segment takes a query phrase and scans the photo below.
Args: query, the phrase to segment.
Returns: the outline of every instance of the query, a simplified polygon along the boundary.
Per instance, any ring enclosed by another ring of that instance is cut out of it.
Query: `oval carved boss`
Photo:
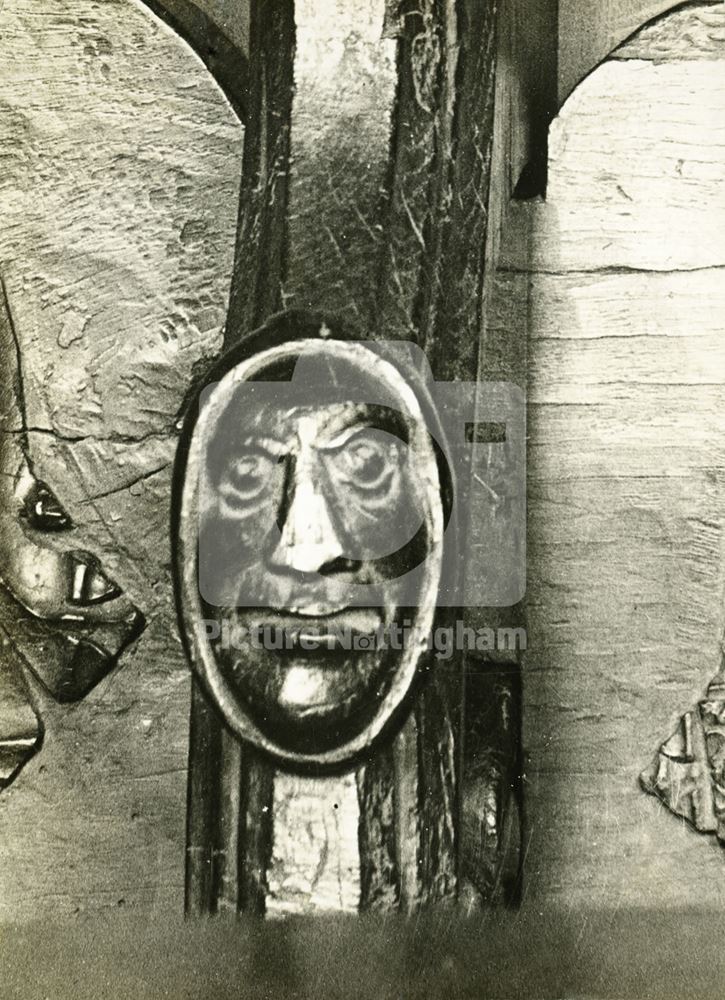
[[[209,376],[189,409],[177,459],[173,521],[175,578],[182,633],[193,668],[234,734],[288,764],[340,765],[351,760],[394,723],[427,665],[426,651],[442,580],[456,563],[446,531],[451,487],[440,425],[424,381],[402,354],[389,358],[382,345],[358,343],[336,320],[304,312],[282,313],[225,355]]]

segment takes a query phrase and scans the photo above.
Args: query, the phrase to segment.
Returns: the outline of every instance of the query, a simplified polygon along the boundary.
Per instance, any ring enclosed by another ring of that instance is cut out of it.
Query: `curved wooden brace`
[[[652,20],[676,8],[689,5],[681,2],[674,3],[670,0],[585,0],[559,0],[558,29],[558,77],[557,100],[559,109],[577,85],[616,48]]]
[[[685,4],[664,0],[544,0],[508,0],[500,5],[499,52],[498,74],[513,104],[509,113],[508,157],[510,164],[507,192],[523,198],[546,192],[547,135],[549,125],[575,87],[615,49],[654,18]],[[196,0],[143,0],[147,7],[169,24],[197,53],[222,90],[241,121],[246,122],[249,111],[249,64],[248,59],[249,1],[239,0],[231,13],[225,0],[207,0],[203,11]],[[388,9],[394,13],[398,5],[391,1]]]
[[[199,56],[214,78],[229,101],[233,109],[242,122],[246,122],[248,95],[248,66],[247,55],[242,49],[238,40],[242,32],[235,33],[237,38],[232,38],[216,19],[203,11],[191,0],[144,0],[145,4],[183,38]],[[246,4],[240,2],[238,19],[241,25]]]
[[[615,49],[651,21],[672,9],[688,5],[667,0],[534,0],[504,0],[500,4],[497,50],[497,90],[501,95],[503,129],[500,134],[508,166],[507,176],[499,178],[505,189],[501,194],[506,199],[510,193],[521,199],[543,194],[546,190],[548,130],[551,122],[575,87]]]

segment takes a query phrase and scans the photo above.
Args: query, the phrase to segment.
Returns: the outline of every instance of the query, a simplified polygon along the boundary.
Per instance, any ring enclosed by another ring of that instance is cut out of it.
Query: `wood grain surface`
[[[725,99],[725,78],[718,60],[685,61],[678,58],[671,61],[651,60],[608,61],[585,80],[569,99],[552,126],[549,148],[549,183],[546,202],[520,203],[511,215],[511,244],[503,250],[508,268],[595,272],[606,268],[654,271],[685,271],[722,265],[722,234],[725,229],[725,162],[722,124]]]
[[[177,413],[196,364],[205,364],[219,348],[230,277],[243,135],[238,121],[196,55],[140,3],[129,0],[6,0],[1,9],[0,114],[0,256],[22,346],[32,450],[39,473],[54,489],[76,524],[78,545],[98,554],[111,574],[147,616],[149,626],[139,643],[85,702],[69,710],[33,691],[46,726],[45,747],[0,799],[0,920],[35,918],[51,909],[61,914],[124,907],[182,909],[189,673],[178,642],[169,572],[169,485]]]
[[[723,527],[725,523],[725,357],[722,334],[725,213],[722,151],[725,80],[722,50],[712,5],[702,5],[678,31],[703,54],[688,60],[665,26],[601,67],[577,89],[554,126],[548,202],[514,205],[505,261],[489,310],[486,372],[507,372],[513,343],[521,371],[527,351],[520,331],[528,325],[531,372],[529,655],[524,687],[528,814],[527,897],[540,906],[723,906],[725,896],[721,850],[692,832],[638,790],[637,775],[686,707],[699,697],[717,666],[723,623]],[[0,921],[21,921],[49,914],[182,911],[189,676],[178,642],[168,575],[168,495],[176,413],[196,364],[204,364],[220,347],[233,250],[242,130],[228,105],[191,50],[135,0],[4,0],[0,69],[0,254],[23,345],[35,462],[77,522],[84,546],[98,553],[150,622],[140,643],[82,705],[60,709],[34,690],[46,727],[44,748],[0,798]],[[304,795],[279,786],[279,805],[304,812]],[[336,893],[342,857],[325,873],[324,892]],[[281,887],[279,859],[294,852],[279,841],[271,873]]]
[[[706,4],[686,5],[674,11],[665,18],[656,19],[623,44],[612,53],[613,59],[642,59],[655,62],[679,59],[689,61],[708,59],[721,60],[725,41],[725,5],[719,0]]]
[[[722,124],[725,119],[725,38],[718,42],[722,12],[703,6],[686,8],[645,31],[615,59],[601,66],[574,92],[553,126],[547,203],[517,205],[504,254],[509,270],[499,275],[494,312],[498,329],[526,320],[529,332],[529,443],[528,654],[524,682],[528,836],[526,891],[529,901],[568,907],[723,906],[725,894],[721,849],[693,832],[640,791],[637,774],[718,669],[723,626],[725,510],[725,161]]]

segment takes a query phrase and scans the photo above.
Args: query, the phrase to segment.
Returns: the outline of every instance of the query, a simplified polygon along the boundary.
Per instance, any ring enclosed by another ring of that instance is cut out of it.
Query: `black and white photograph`
[[[720,1000],[725,988],[725,3],[717,0],[47,0],[0,0],[0,1000]]]

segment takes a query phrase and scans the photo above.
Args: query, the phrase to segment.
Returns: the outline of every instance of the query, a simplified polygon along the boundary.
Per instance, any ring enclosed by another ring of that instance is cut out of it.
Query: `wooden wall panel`
[[[22,346],[32,450],[41,476],[52,486],[77,525],[77,545],[100,555],[105,566],[147,617],[148,627],[137,646],[82,704],[70,709],[50,703],[37,691],[47,729],[44,747],[0,799],[0,921],[36,918],[50,911],[69,913],[122,907],[182,911],[189,672],[178,641],[168,568],[170,464],[174,456],[176,415],[196,364],[206,364],[219,348],[230,280],[243,131],[211,77],[181,39],[135,0],[6,0],[1,9],[0,108],[0,258]]]
[[[722,127],[725,98],[725,77],[717,60],[686,61],[678,59],[670,61],[609,60],[580,85],[562,109],[551,130],[549,149],[549,180],[546,203],[523,203],[513,212],[511,246],[505,251],[508,267],[555,271],[600,271],[605,268],[669,271],[720,266],[722,262],[722,235],[725,230],[725,138]]]
[[[567,907],[723,906],[725,895],[721,849],[685,826],[639,789],[638,774],[684,710],[701,695],[719,665],[725,591],[725,162],[722,124],[725,119],[725,38],[714,61],[715,29],[708,30],[707,61],[681,61],[683,46],[664,42],[674,34],[666,19],[660,29],[646,31],[630,48],[638,61],[608,61],[574,92],[553,127],[548,202],[514,206],[516,224],[504,252],[509,270],[499,275],[495,311],[498,327],[520,322],[525,300],[529,332],[529,435],[528,652],[524,683],[528,821],[527,898],[541,905],[557,902]],[[671,18],[697,52],[713,10],[692,8]]]

